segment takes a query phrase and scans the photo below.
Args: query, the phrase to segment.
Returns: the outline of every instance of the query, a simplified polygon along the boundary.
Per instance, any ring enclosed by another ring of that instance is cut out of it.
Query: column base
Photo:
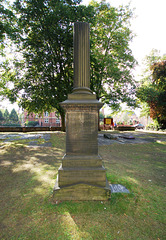
[[[54,202],[59,201],[76,201],[74,200],[81,201],[104,201],[109,200],[111,196],[111,190],[108,183],[107,182],[105,187],[104,187],[83,183],[79,183],[63,187],[59,187],[58,185],[58,181],[57,179],[53,192],[53,200]]]

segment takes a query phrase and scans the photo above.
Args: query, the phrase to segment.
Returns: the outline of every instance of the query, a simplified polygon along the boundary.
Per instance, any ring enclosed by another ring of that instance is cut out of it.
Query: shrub
[[[40,123],[37,121],[30,121],[25,125],[28,127],[34,127]]]
[[[6,127],[4,126],[9,127],[20,127],[22,126],[18,123],[13,123],[9,122],[11,123],[5,123],[1,125],[3,126]]]
[[[160,127],[158,123],[157,122],[153,122],[155,123],[152,123],[146,126],[146,129],[149,130],[156,130],[156,131],[160,129]]]

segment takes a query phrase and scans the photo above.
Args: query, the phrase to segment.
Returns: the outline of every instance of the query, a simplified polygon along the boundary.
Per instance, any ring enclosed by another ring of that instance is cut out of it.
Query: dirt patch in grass
[[[52,202],[52,192],[58,169],[61,163],[61,159],[64,153],[65,143],[65,134],[54,133],[51,138],[53,147],[29,147],[24,144],[18,143],[6,143],[0,150],[0,207],[1,211],[0,218],[0,239],[22,240],[26,239],[41,240],[49,239],[74,240],[95,240],[99,239],[118,240],[128,239],[135,240],[164,240],[166,234],[165,229],[165,193],[164,189],[166,177],[165,167],[166,151],[165,145],[160,143],[136,144],[132,145],[128,144],[123,145],[115,144],[99,147],[99,152],[103,159],[103,163],[107,170],[107,178],[112,183],[118,183],[124,185],[130,190],[131,194],[112,194],[110,201],[104,202],[62,202],[57,205]]]

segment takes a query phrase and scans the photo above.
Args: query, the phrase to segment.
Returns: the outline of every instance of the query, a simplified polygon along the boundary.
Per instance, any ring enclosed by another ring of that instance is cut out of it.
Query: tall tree
[[[12,93],[10,90],[8,82],[12,81],[12,75],[13,77],[12,70],[9,74],[9,72],[11,68],[11,63],[9,66],[9,62],[6,56],[7,53],[13,41],[16,41],[17,35],[18,30],[15,25],[17,19],[11,8],[10,1],[8,1],[0,0],[0,14],[1,18],[0,23],[0,58],[1,56],[0,65],[0,98],[2,98],[2,96],[10,96],[11,98]],[[14,100],[14,99],[15,98],[11,99]]]
[[[21,55],[12,62],[12,69],[9,64],[5,66],[2,76],[5,86],[7,79],[13,83],[13,88],[5,88],[5,94],[13,101],[19,98],[21,106],[31,112],[36,112],[50,111],[55,107],[61,115],[63,123],[64,113],[59,103],[65,100],[68,94],[72,91],[73,81],[73,22],[80,21],[86,21],[90,23],[91,29],[91,88],[102,101],[109,104],[113,107],[117,107],[121,101],[130,104],[134,103],[133,98],[135,84],[131,74],[131,70],[135,62],[129,47],[129,42],[133,36],[130,30],[130,21],[132,14],[128,7],[113,8],[103,0],[99,3],[92,1],[88,7],[80,5],[80,0],[58,0],[54,1],[42,0],[16,0],[13,5],[15,14],[17,20],[14,24],[17,31],[16,38],[17,48]],[[18,95],[21,90],[23,95]]]
[[[68,0],[64,1],[60,0],[53,1],[41,0],[17,0],[14,4],[14,9],[19,15],[17,23],[17,27],[19,30],[19,34],[17,40],[19,42],[18,49],[22,55],[22,59],[16,60],[15,58],[14,65],[15,69],[13,81],[15,87],[6,93],[9,95],[11,101],[19,97],[21,105],[30,112],[37,112],[50,111],[55,107],[61,115],[62,121],[64,125],[64,112],[59,103],[63,101],[67,98],[67,94],[71,92],[73,83],[73,70],[72,66],[73,62],[73,34],[72,23],[76,21],[82,21],[84,20],[89,22],[93,14],[92,7],[79,6],[80,0]],[[23,98],[18,95],[20,90],[24,90]],[[9,76],[12,71],[8,71]]]
[[[4,116],[5,120],[9,120],[9,113],[7,109],[6,109],[4,113]]]
[[[93,1],[89,4],[94,7],[95,13],[95,20],[92,24],[91,29],[91,88],[96,94],[98,99],[101,99],[101,101],[110,105],[113,110],[120,106],[120,102],[127,102],[129,106],[135,104],[134,97],[135,87],[135,82],[131,73],[131,70],[134,66],[136,62],[129,47],[129,43],[132,39],[133,35],[130,29],[130,21],[133,15],[131,10],[127,7],[123,7],[115,8],[110,6],[110,4],[103,0],[104,1],[98,2]]]
[[[151,118],[157,121],[160,127],[165,129],[166,127],[166,57],[164,56],[159,58],[158,56],[155,58],[154,51],[152,51],[150,55],[151,56],[146,57],[147,61],[148,71],[147,69],[148,75],[144,78],[142,79],[142,83],[140,87],[138,88],[137,93],[138,98],[143,102],[147,103],[149,107],[149,110]],[[151,63],[150,65],[149,63],[149,59]],[[153,59],[153,61],[150,60]]]
[[[19,121],[18,120],[18,115],[15,109],[12,109],[12,110],[9,116],[9,119],[15,122]]]
[[[4,120],[3,114],[1,110],[0,111],[0,120]]]
[[[2,50],[4,46],[4,40],[6,36],[6,33],[10,38],[14,39],[15,34],[13,33],[15,32],[14,29],[13,21],[15,17],[11,9],[10,10],[10,6],[8,2],[9,1],[0,0],[0,13],[1,17],[0,26],[0,37],[1,47],[0,49]]]

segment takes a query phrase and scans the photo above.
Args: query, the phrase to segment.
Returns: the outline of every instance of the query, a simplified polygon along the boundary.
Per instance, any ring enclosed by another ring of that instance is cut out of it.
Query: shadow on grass
[[[0,225],[0,239],[46,239],[45,231],[49,223],[46,221],[47,215],[44,214],[46,206],[51,206],[52,190],[55,183],[55,178],[61,161],[62,153],[59,149],[53,148],[29,148],[19,144],[8,144],[1,150],[0,157],[0,175],[1,179],[0,192],[0,206],[1,210]],[[55,232],[60,228],[60,224],[58,222]],[[55,239],[55,233],[53,238],[49,239]],[[60,238],[62,232],[60,230]],[[49,225],[49,226],[51,230],[51,225]]]

